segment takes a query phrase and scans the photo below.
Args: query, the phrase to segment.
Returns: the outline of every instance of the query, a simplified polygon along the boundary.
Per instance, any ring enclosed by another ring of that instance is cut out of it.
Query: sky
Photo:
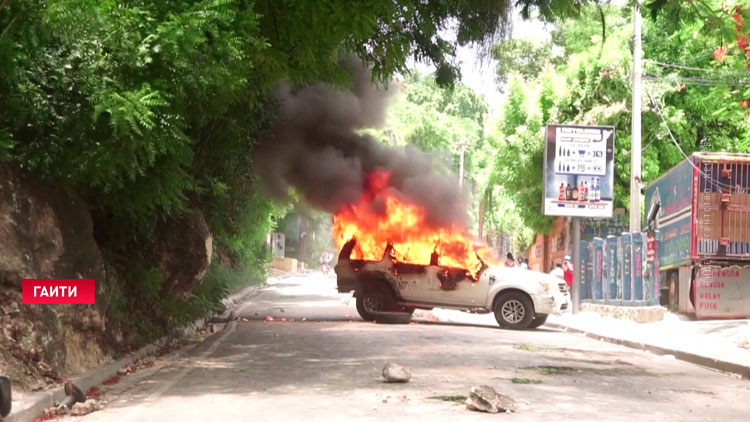
[[[458,47],[457,56],[461,64],[462,82],[484,96],[488,103],[491,116],[498,112],[504,100],[504,94],[500,93],[494,80],[495,60],[489,58],[483,61],[477,48],[467,47]],[[513,15],[512,38],[550,39],[552,26],[544,24],[537,19],[523,20],[517,10]],[[417,68],[424,73],[431,73],[435,70],[420,64]],[[624,5],[628,0],[610,0],[609,4],[616,5]],[[455,39],[450,34],[445,34],[448,39]]]
[[[488,103],[491,115],[498,111],[504,100],[504,96],[497,88],[494,77],[496,60],[489,58],[482,60],[478,49],[470,47],[458,47],[457,57],[461,64],[462,82],[480,94],[484,96]],[[512,38],[546,38],[550,36],[549,31],[542,22],[535,20],[525,21],[516,14],[513,19]]]
[[[490,57],[483,58],[479,47],[473,46],[467,46],[457,48],[457,59],[460,64],[462,82],[484,97],[488,104],[490,116],[496,114],[504,101],[505,95],[498,90],[494,77],[495,73],[496,61]],[[549,38],[551,29],[538,20],[534,19],[528,21],[523,20],[517,12],[513,17],[512,38]],[[424,74],[432,74],[436,68],[430,65],[422,63],[413,63],[410,67]],[[442,35],[447,39],[455,39],[455,29],[448,29]]]

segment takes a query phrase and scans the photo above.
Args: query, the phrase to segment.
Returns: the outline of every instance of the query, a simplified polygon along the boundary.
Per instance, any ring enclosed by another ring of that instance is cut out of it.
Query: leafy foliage
[[[509,81],[509,77],[513,74],[517,74],[524,78],[532,78],[540,74],[544,68],[550,65],[556,65],[560,63],[560,57],[553,54],[552,44],[536,39],[524,39],[520,38],[503,41],[495,45],[492,50],[493,57],[497,62],[496,76],[497,84],[502,92]]]
[[[518,219],[508,218],[501,227],[516,234],[515,247],[524,246],[530,243],[535,232],[548,230],[552,220],[540,214],[541,206],[542,188],[541,175],[537,176],[529,172],[530,169],[542,169],[544,146],[542,132],[542,126],[548,122],[542,121],[543,115],[535,106],[540,94],[530,89],[520,77],[514,77],[511,82],[508,97],[503,110],[503,117],[496,130],[489,135],[496,152],[487,189],[491,189],[494,184],[501,185],[507,197],[515,205],[509,210],[526,226],[533,230],[519,230]]]
[[[0,0],[0,160],[75,192],[89,203],[95,218],[96,238],[108,261],[117,271],[110,284],[111,310],[121,322],[148,337],[158,334],[158,329],[211,309],[224,292],[265,276],[265,238],[288,209],[270,202],[255,185],[252,159],[253,145],[277,112],[271,94],[282,79],[299,85],[327,81],[343,85],[350,83],[338,66],[343,57],[354,54],[373,67],[376,80],[385,81],[404,71],[410,58],[433,64],[437,70],[433,84],[452,85],[459,77],[455,59],[455,46],[492,41],[504,34],[512,4],[509,0],[396,1],[384,2],[337,0],[300,1],[286,0],[186,0],[146,1],[86,0]],[[154,229],[160,220],[179,216],[189,208],[199,208],[206,217],[215,239],[215,263],[192,299],[181,299],[162,296],[158,271],[154,270]],[[444,94],[435,105],[435,113],[451,117],[456,126],[444,134],[444,147],[455,131],[480,140],[486,105],[459,86],[454,92],[455,100]],[[410,135],[425,142],[441,127],[424,125]],[[458,28],[455,41],[445,37],[448,26]]]
[[[615,177],[615,206],[629,207],[631,106],[630,73],[632,58],[629,46],[632,35],[631,13],[628,7],[602,6],[582,8],[578,19],[561,22],[552,37],[550,48],[562,48],[565,58],[559,63],[549,63],[546,68],[520,75],[512,82],[502,118],[490,137],[499,147],[490,186],[499,185],[506,190],[525,226],[537,233],[549,230],[549,220],[540,216],[541,204],[543,133],[539,128],[549,123],[606,124],[616,126]],[[684,158],[673,143],[659,113],[659,109],[681,149],[688,154],[694,151],[747,151],[749,146],[747,108],[750,91],[733,85],[733,79],[727,76],[745,67],[745,52],[732,47],[720,61],[714,58],[715,47],[723,44],[724,32],[718,31],[713,20],[705,20],[706,15],[690,9],[677,14],[657,14],[656,19],[644,22],[643,43],[646,60],[642,124],[643,150],[643,175],[645,183],[654,179]],[[534,169],[534,176],[517,177],[511,169],[519,165],[523,168]],[[600,10],[605,14],[607,25],[607,40],[595,23],[601,21]],[[718,10],[719,2],[703,2]],[[508,66],[500,66],[497,72],[506,74]],[[712,83],[694,84],[706,80]],[[651,97],[659,107],[651,103]]]

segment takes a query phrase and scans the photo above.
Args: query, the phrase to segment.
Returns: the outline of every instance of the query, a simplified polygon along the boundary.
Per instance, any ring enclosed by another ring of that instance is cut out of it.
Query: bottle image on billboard
[[[600,178],[598,177],[597,176],[596,181],[595,198],[596,202],[600,202],[601,198],[601,193]]]
[[[578,194],[578,198],[580,202],[584,202],[586,197],[585,187],[584,183],[586,182],[581,182]]]
[[[572,196],[572,191],[569,183],[566,188],[566,200],[571,200]]]
[[[561,201],[566,199],[566,189],[564,183],[561,183],[559,190],[559,192],[558,199],[561,200]]]
[[[598,202],[597,197],[597,190],[598,188],[596,178],[593,178],[593,182],[592,180],[593,186],[592,193],[591,202]]]
[[[587,201],[588,200],[589,192],[588,186],[588,182],[584,181],[584,190],[583,201]]]

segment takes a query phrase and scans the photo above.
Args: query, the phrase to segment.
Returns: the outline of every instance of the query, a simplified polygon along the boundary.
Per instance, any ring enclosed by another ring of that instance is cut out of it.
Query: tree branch
[[[5,35],[8,30],[13,24],[16,21],[17,17],[14,17],[11,21],[0,34],[0,38],[1,38]]]

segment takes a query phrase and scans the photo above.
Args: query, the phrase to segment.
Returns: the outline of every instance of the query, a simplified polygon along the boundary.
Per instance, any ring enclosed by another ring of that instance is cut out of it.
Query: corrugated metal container
[[[702,153],[695,153],[693,157],[693,235],[691,251],[692,258],[701,260],[718,258],[750,260],[750,189],[750,154]]]
[[[750,154],[710,153],[693,153],[690,161],[683,161],[648,186],[646,190],[646,211],[656,202],[662,203],[657,222],[663,236],[659,249],[659,255],[662,271],[687,264],[694,260],[750,260]]]

